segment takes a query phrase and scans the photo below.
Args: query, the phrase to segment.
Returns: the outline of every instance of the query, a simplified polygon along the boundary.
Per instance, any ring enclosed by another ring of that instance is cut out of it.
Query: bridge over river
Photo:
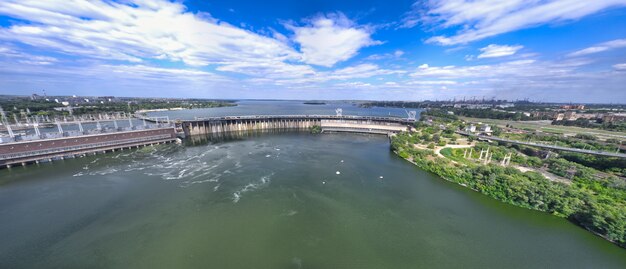
[[[387,134],[396,133],[410,130],[411,126],[415,119],[409,118],[364,116],[331,115],[254,115],[250,116],[235,116],[200,118],[193,120],[186,120],[179,123],[186,136],[222,133],[227,132],[240,132],[266,130],[305,130],[315,126],[320,126],[323,132],[343,132],[364,133]]]

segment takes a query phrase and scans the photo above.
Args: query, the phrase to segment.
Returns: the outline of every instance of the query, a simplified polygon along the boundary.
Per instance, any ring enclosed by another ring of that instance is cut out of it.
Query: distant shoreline
[[[303,104],[308,105],[324,105],[328,104],[324,102],[310,101],[306,101],[308,102],[303,102]]]

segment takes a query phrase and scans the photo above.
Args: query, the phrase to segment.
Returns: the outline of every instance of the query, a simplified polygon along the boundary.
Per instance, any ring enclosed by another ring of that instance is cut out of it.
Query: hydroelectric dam
[[[11,130],[12,126],[6,125],[10,135],[7,140],[0,140],[0,166],[9,168],[14,165],[23,165],[67,158],[83,157],[87,154],[93,154],[163,143],[175,142],[177,138],[207,136],[205,135],[270,131],[307,131],[314,126],[319,126],[322,133],[337,132],[363,133],[389,135],[405,131],[410,131],[415,120],[415,113],[409,114],[409,118],[365,116],[349,116],[341,114],[341,110],[337,110],[337,115],[263,115],[198,118],[194,120],[182,120],[170,121],[168,117],[142,117],[138,115],[133,116],[143,120],[144,124],[139,126],[133,126],[132,121],[128,117],[130,127],[122,128],[117,125],[118,119],[108,119],[114,123],[115,128],[102,128],[97,120],[97,128],[93,130],[84,130],[82,126],[86,121],[54,122],[58,127],[58,133],[40,133],[37,123],[33,125],[35,135],[15,135]],[[80,131],[64,131],[61,125],[77,125]]]
[[[319,126],[322,132],[347,132],[356,133],[389,134],[401,132],[410,130],[412,123],[416,120],[409,118],[387,117],[363,116],[325,115],[265,115],[261,116],[232,116],[222,117],[200,118],[193,120],[180,121],[180,123],[185,136],[190,136],[212,134],[235,132],[265,131],[268,130],[307,130],[314,126]]]

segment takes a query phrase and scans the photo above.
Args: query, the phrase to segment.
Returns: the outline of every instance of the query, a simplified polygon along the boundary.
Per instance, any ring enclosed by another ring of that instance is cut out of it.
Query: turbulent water
[[[0,171],[0,268],[551,268],[562,267],[585,268],[626,268],[626,251],[615,246],[559,218],[503,204],[429,174],[390,153],[387,138],[383,136],[332,134],[283,133],[252,136],[216,141],[189,140],[187,145],[162,145]]]

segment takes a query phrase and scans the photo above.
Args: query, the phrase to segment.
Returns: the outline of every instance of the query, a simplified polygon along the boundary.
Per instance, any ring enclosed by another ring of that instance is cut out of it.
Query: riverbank
[[[391,148],[395,154],[425,170],[433,173],[448,181],[464,186],[503,202],[522,207],[549,213],[566,219],[626,249],[626,206],[623,201],[626,196],[624,190],[612,188],[599,180],[591,180],[582,175],[575,176],[571,185],[550,181],[538,172],[523,172],[513,167],[504,167],[490,164],[486,165],[466,163],[462,164],[456,163],[446,158],[439,157],[434,151],[415,148],[413,144],[409,142],[411,138],[410,134],[402,134],[392,138]]]

